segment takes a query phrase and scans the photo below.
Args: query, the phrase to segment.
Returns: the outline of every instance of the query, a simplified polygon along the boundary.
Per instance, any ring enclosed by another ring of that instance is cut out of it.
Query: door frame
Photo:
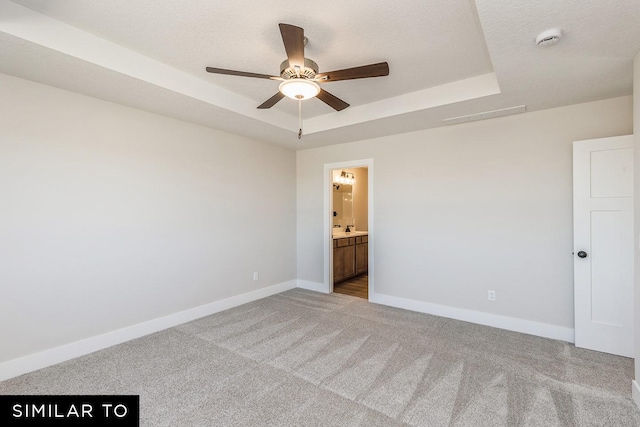
[[[372,158],[366,159],[324,164],[324,189],[323,218],[324,226],[323,230],[324,240],[324,286],[328,294],[333,292],[333,250],[332,227],[333,197],[333,170],[342,169],[364,167],[368,169],[368,190],[367,194],[368,200],[368,297],[370,301],[374,291],[374,228],[373,189],[374,163]]]

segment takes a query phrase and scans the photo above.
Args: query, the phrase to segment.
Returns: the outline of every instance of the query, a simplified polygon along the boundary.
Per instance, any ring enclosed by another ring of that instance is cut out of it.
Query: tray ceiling
[[[307,3],[185,0],[154,1],[0,0],[0,72],[137,108],[274,143],[295,150],[441,126],[442,119],[523,105],[529,111],[632,94],[632,59],[640,47],[640,4],[637,0],[599,1],[590,0],[548,1],[507,3],[488,0],[411,0],[400,3],[362,1],[325,1],[322,7],[310,7]],[[279,21],[303,27],[309,40],[305,55],[318,63],[321,72],[384,61],[389,62],[390,76],[323,84],[324,88],[352,105],[338,113],[317,99],[303,101],[304,137],[298,142],[297,102],[285,98],[270,110],[256,110],[257,106],[276,92],[279,82],[205,73],[206,66],[277,75],[280,62],[286,57],[278,28]],[[560,27],[565,35],[558,45],[544,49],[535,46],[535,35],[549,27]]]

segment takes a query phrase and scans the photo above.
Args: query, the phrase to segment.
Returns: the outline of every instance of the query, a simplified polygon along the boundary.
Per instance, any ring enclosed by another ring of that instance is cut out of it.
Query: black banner
[[[0,425],[13,427],[50,426],[90,426],[139,427],[139,396],[135,395],[0,395]]]

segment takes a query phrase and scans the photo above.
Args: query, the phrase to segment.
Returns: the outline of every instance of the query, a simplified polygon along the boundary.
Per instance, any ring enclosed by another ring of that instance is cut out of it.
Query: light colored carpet
[[[363,299],[337,294],[327,295],[296,289],[0,383],[1,394],[140,394],[142,426],[446,426],[608,426],[640,426],[640,412],[630,398],[633,360],[580,349],[566,343],[368,303]]]

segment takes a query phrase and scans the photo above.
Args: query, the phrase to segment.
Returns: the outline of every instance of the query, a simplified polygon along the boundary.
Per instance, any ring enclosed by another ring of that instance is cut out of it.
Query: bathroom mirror
[[[353,190],[352,185],[346,184],[333,184],[333,223],[334,227],[339,224],[342,227],[353,224]]]

